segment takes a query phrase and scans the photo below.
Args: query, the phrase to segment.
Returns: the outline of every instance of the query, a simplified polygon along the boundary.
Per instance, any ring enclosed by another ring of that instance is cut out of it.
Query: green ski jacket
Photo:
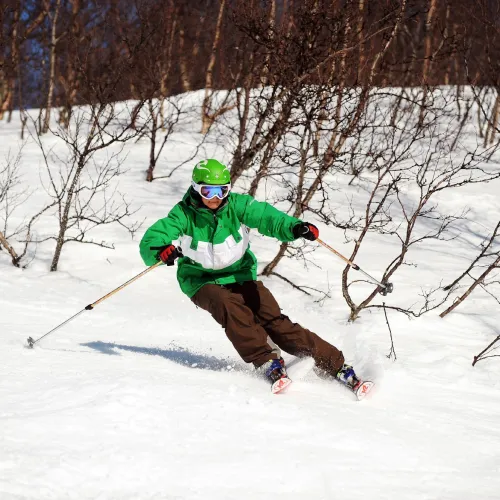
[[[250,251],[249,238],[249,228],[256,229],[263,235],[273,237],[283,242],[294,241],[293,227],[301,221],[278,210],[268,203],[256,201],[253,197],[231,192],[223,205],[216,212],[201,206],[193,196],[191,187],[181,201],[172,208],[167,217],[159,220],[146,231],[140,243],[140,253],[146,265],[150,266],[156,263],[158,250],[152,248],[171,244],[175,240],[179,241],[184,257],[178,259],[177,278],[182,291],[191,298],[204,284],[225,284],[255,280],[257,276],[257,261],[255,255]]]

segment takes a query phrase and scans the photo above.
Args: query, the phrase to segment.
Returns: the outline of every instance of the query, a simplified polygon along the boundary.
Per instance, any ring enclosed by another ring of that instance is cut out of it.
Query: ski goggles
[[[196,192],[200,194],[204,199],[210,200],[216,197],[221,200],[227,197],[231,189],[231,184],[221,185],[216,185],[198,184],[193,181],[192,186]]]

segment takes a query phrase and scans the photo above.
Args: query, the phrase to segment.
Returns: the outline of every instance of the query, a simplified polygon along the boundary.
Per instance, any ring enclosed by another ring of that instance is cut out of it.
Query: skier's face
[[[219,199],[216,195],[215,197],[209,200],[205,199],[206,198],[201,198],[204,205],[208,208],[212,210],[216,210],[221,204],[223,200]]]

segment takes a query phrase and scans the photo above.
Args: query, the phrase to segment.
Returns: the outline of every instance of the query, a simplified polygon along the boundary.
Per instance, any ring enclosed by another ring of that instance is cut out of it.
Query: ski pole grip
[[[360,268],[357,264],[353,263],[352,262],[351,267],[355,270],[360,270]]]

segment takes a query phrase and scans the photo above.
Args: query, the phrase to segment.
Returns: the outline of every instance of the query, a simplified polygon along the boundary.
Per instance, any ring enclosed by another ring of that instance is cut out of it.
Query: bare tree
[[[6,3],[1,9],[2,17],[2,21],[6,20],[9,31],[9,36],[0,46],[0,120],[2,120],[6,112],[9,112],[9,120],[10,122],[14,107],[16,83],[20,72],[20,61],[21,50],[23,45],[41,25],[46,17],[49,9],[49,0],[45,0],[38,2],[37,8],[29,13],[27,19],[21,0],[13,0],[10,6]],[[12,19],[8,14],[9,9],[12,14]],[[7,72],[4,68],[8,68]]]
[[[477,106],[478,119],[481,137],[484,137],[484,147],[494,144],[496,133],[500,132],[499,122],[500,108],[500,66],[499,57],[500,29],[496,21],[500,7],[500,1],[496,0],[491,1],[481,0],[477,6],[471,6],[466,9],[467,14],[477,25],[481,32],[481,52],[486,57],[481,57],[472,50],[470,43],[463,51],[463,64],[467,79],[474,96]]]
[[[290,200],[294,205],[293,215],[298,218],[311,207],[314,197],[321,196],[325,179],[328,175],[336,171],[343,162],[350,140],[358,134],[370,99],[373,81],[380,67],[380,64],[397,34],[405,12],[406,4],[404,0],[394,19],[390,32],[380,50],[374,55],[366,82],[360,89],[344,89],[344,78],[341,71],[341,84],[337,87],[330,87],[331,75],[327,81],[328,85],[297,93],[295,99],[298,107],[305,118],[305,122],[299,123],[298,136],[308,137],[312,134],[313,140],[301,140],[299,149],[300,153],[298,180],[297,185],[292,188]],[[343,32],[343,38],[339,42],[341,49],[335,53],[340,57],[340,70],[345,72],[346,65],[345,56],[348,44],[344,41],[352,34],[349,26]],[[288,243],[283,243],[274,259],[264,268],[263,275],[271,274],[288,249]],[[315,121],[316,131],[312,132],[310,121]],[[306,185],[305,179],[311,176],[311,181]],[[322,147],[318,146],[321,137]],[[313,151],[308,151],[313,144]],[[329,55],[326,60],[331,60]],[[328,121],[328,125],[322,124]]]
[[[324,222],[345,230],[347,241],[355,241],[349,260],[354,261],[373,233],[399,241],[399,250],[389,259],[381,275],[381,282],[387,282],[403,266],[409,265],[408,255],[416,246],[438,240],[445,241],[454,239],[454,226],[466,216],[466,209],[456,213],[441,213],[436,200],[439,193],[474,183],[490,182],[500,177],[500,170],[488,162],[497,148],[471,150],[461,144],[464,128],[453,113],[455,98],[454,91],[435,91],[428,101],[428,111],[434,118],[420,127],[418,121],[419,99],[416,91],[405,96],[405,108],[399,106],[400,94],[392,95],[384,89],[372,91],[368,104],[361,103],[355,89],[346,90],[343,98],[346,104],[338,125],[331,123],[330,128],[323,126],[318,156],[313,146],[317,132],[315,128],[320,121],[310,120],[311,116],[318,116],[318,102],[324,107],[325,91],[321,89],[303,89],[300,100],[297,95],[294,102],[301,103],[301,107],[292,111],[291,127],[273,158],[274,164],[266,176],[276,179],[289,193],[276,200],[289,203],[291,215],[301,218],[308,211]],[[363,298],[358,299],[356,290],[359,279],[350,280],[351,267],[347,266],[342,273],[342,291],[350,310],[350,319],[355,320],[364,308],[382,308],[375,300],[381,288],[376,286]],[[439,307],[448,300],[452,293],[448,288],[443,291],[440,283],[430,290],[422,290],[422,302],[418,304],[385,307],[416,317]],[[339,189],[356,189],[356,203],[340,212],[330,205],[331,191]],[[273,274],[281,258],[286,255],[306,258],[300,247],[282,244],[276,257],[262,272],[267,275]],[[336,96],[332,94],[325,109],[336,117]],[[393,106],[400,107],[398,118],[393,121]],[[358,106],[365,106],[363,113],[356,119]],[[366,202],[362,211],[358,208],[363,197]]]
[[[174,97],[158,100],[149,98],[145,106],[136,123],[145,122],[141,127],[141,137],[147,137],[150,143],[149,164],[146,175],[146,180],[151,183],[155,178],[154,172],[158,161],[162,152],[172,136],[182,117],[188,112],[182,99],[174,96]]]
[[[39,241],[56,240],[56,245],[50,269],[56,272],[63,246],[70,241],[94,244],[111,248],[112,244],[96,241],[87,237],[87,233],[97,226],[119,223],[133,235],[138,228],[137,222],[128,223],[129,218],[134,214],[128,201],[122,196],[113,191],[113,182],[122,172],[123,159],[121,153],[123,144],[140,134],[141,130],[132,129],[130,117],[133,110],[126,106],[100,103],[81,108],[68,128],[60,126],[56,129],[50,129],[52,134],[67,147],[68,157],[61,158],[46,148],[43,140],[39,135],[33,136],[44,157],[48,178],[47,190],[57,207],[58,231],[56,236],[50,236]],[[111,153],[105,153],[112,145],[116,149]],[[103,159],[98,157],[98,153],[108,155]],[[114,194],[109,195],[110,189]]]
[[[13,246],[8,240],[12,237],[9,234],[9,219],[14,211],[26,198],[26,191],[18,191],[20,183],[19,172],[22,148],[21,147],[14,158],[9,152],[0,166],[0,220],[3,224],[0,228],[0,250],[4,249],[10,254],[13,265],[18,267],[20,258]]]
[[[78,89],[82,73],[96,77],[113,73],[115,62],[130,57],[130,40],[149,36],[143,26],[151,24],[151,16],[143,16],[146,11],[162,16],[162,12],[171,12],[164,19],[164,30],[157,39],[170,40],[160,47],[170,46],[170,75],[160,83],[170,94],[208,88],[205,98],[205,129],[210,127],[210,117],[220,111],[212,108],[211,98],[216,89],[234,90],[238,79],[234,78],[240,69],[239,52],[250,54],[252,42],[263,48],[254,64],[260,69],[256,76],[260,85],[267,85],[281,78],[283,69],[295,57],[297,74],[308,73],[303,83],[322,83],[333,66],[340,74],[342,61],[332,53],[340,48],[337,41],[350,31],[348,49],[352,54],[343,79],[346,86],[365,85],[370,75],[373,59],[390,36],[392,22],[404,3],[405,15],[372,83],[377,86],[421,87],[422,120],[432,85],[462,85],[467,82],[465,64],[466,57],[470,66],[469,77],[477,86],[496,85],[499,40],[498,25],[499,0],[455,1],[417,0],[370,2],[363,0],[277,0],[238,2],[223,0],[192,0],[185,2],[170,0],[150,0],[131,3],[114,0],[84,2],[77,0],[4,0],[0,9],[0,113],[10,112],[19,105],[20,93],[31,106],[45,107],[50,93],[53,106],[64,104],[63,121],[70,105],[84,101]],[[130,68],[115,91],[114,100],[137,98],[144,95],[139,69]],[[245,41],[240,38],[241,19],[235,21],[232,14],[243,9],[247,12],[248,28],[259,36]],[[307,22],[312,35],[308,40],[310,47],[300,44],[298,34]],[[330,47],[330,57],[325,57],[325,47]],[[274,55],[279,52],[284,59],[280,62]],[[241,74],[240,83],[249,73]]]
[[[500,171],[496,169],[485,169],[483,166],[489,154],[477,151],[464,151],[461,158],[449,149],[453,134],[437,132],[437,127],[421,130],[426,133],[421,136],[409,136],[402,141],[401,135],[395,142],[396,136],[388,130],[384,130],[385,135],[392,144],[385,143],[386,150],[383,165],[375,169],[376,176],[368,193],[368,200],[363,220],[355,224],[360,231],[356,236],[354,249],[349,258],[354,261],[359,250],[369,232],[375,232],[397,238],[401,245],[399,253],[388,265],[383,274],[382,282],[389,280],[397,270],[407,262],[407,255],[411,248],[428,240],[446,240],[453,238],[449,231],[457,221],[462,219],[466,213],[452,214],[442,214],[433,200],[437,194],[445,190],[456,189],[469,184],[490,182],[500,177]],[[353,300],[348,279],[349,267],[345,267],[342,279],[343,295],[351,310],[351,320],[356,319],[362,309],[369,307],[381,307],[370,305],[380,289],[376,287],[365,299],[357,303]],[[425,300],[424,308],[416,313],[408,310],[413,315],[419,315],[442,305],[450,295],[450,291],[439,301],[431,305],[429,299],[439,291],[440,286],[430,292],[424,292]],[[419,193],[416,199],[404,194],[415,190]]]
[[[17,267],[21,267],[22,263],[34,241],[33,228],[39,218],[55,205],[48,202],[34,213],[29,215],[29,219],[24,219],[11,229],[11,220],[15,212],[26,206],[26,202],[32,193],[22,180],[21,173],[21,166],[23,143],[15,156],[9,152],[0,166],[0,250],[5,249],[10,255],[12,264]]]

